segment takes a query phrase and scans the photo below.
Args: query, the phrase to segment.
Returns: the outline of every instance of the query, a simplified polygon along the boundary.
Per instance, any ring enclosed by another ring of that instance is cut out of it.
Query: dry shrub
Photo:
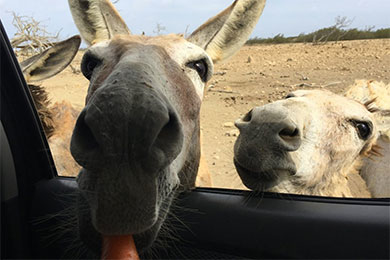
[[[16,54],[21,55],[30,56],[35,54],[40,53],[49,47],[53,45],[53,43],[58,41],[59,37],[59,32],[55,35],[50,34],[46,30],[46,26],[32,17],[19,15],[12,11],[13,16],[13,20],[12,24],[17,30],[14,36],[11,40],[11,44]]]

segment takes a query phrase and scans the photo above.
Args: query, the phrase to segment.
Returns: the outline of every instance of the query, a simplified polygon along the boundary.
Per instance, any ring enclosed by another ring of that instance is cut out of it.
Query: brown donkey
[[[137,249],[142,252],[153,243],[166,217],[173,199],[179,190],[189,190],[194,187],[200,156],[200,138],[199,115],[205,84],[213,74],[213,63],[221,61],[233,55],[246,42],[258,20],[265,4],[265,0],[238,0],[219,14],[209,20],[186,39],[179,35],[172,34],[164,36],[150,37],[139,35],[131,35],[129,30],[111,3],[103,0],[69,0],[71,11],[76,24],[83,38],[90,46],[83,58],[81,67],[83,73],[90,81],[85,107],[77,120],[71,143],[71,152],[78,163],[83,167],[77,179],[80,192],[78,203],[78,208],[89,209],[79,211],[79,232],[85,243],[98,254],[101,249],[101,239],[129,238],[129,242],[134,238]]]
[[[54,76],[66,68],[70,64],[77,53],[82,39],[78,36],[74,36],[66,40],[55,44],[43,52],[24,61],[20,64],[25,78],[27,82],[35,104],[52,153],[58,174],[62,176],[76,176],[81,167],[75,162],[70,153],[70,140],[79,111],[75,110],[69,102],[63,101],[60,103],[56,102],[54,105],[50,105],[48,98],[48,94],[44,88],[38,85],[31,84],[32,82],[41,81]]]

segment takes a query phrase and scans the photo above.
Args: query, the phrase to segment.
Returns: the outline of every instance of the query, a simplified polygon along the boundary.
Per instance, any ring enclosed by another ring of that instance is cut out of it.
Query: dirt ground
[[[233,155],[233,146],[239,132],[234,126],[234,121],[249,111],[252,107],[262,105],[280,99],[293,90],[302,89],[325,88],[340,94],[357,79],[370,79],[390,83],[390,38],[380,40],[367,40],[349,41],[319,45],[299,43],[295,44],[263,45],[244,46],[239,53],[226,62],[215,66],[214,75],[207,86],[201,113],[201,126],[203,134],[203,149],[212,177],[213,187],[238,188],[244,188],[236,172],[232,161]],[[79,73],[74,73],[72,69],[78,70],[82,55],[82,50],[72,63],[73,69],[68,67],[65,71],[50,79],[41,83],[48,91],[52,102],[67,100],[78,110],[82,109],[88,85],[88,81]]]

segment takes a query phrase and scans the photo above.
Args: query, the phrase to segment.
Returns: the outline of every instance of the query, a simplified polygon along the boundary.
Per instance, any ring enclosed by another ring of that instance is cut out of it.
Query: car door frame
[[[184,193],[178,196],[167,223],[170,223],[176,238],[162,236],[166,246],[170,246],[174,249],[156,248],[158,258],[214,259],[219,258],[364,258],[389,259],[390,229],[390,199],[348,199],[266,193],[257,194],[246,191],[198,188],[191,192]],[[67,234],[60,239],[49,244],[42,237],[56,232],[68,216],[60,214],[72,208],[77,190],[77,185],[74,178],[58,177],[54,165],[50,150],[29,91],[2,25],[1,26],[1,120],[9,146],[10,156],[7,160],[14,166],[14,172],[9,168],[2,170],[2,181],[6,173],[14,176],[17,186],[17,191],[14,195],[2,200],[1,224],[2,258],[62,258],[66,256],[71,239]],[[10,183],[2,183],[2,188]]]

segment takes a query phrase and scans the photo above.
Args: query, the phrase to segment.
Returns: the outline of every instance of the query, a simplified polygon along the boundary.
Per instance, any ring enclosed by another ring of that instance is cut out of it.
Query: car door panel
[[[199,188],[191,192],[180,195],[172,209],[171,218],[167,220],[176,238],[162,237],[165,243],[172,246],[166,254],[167,248],[157,248],[160,257],[172,258],[185,256],[187,258],[211,255],[223,258],[233,257],[254,258],[389,258],[389,201],[385,199],[376,200],[340,199],[290,195],[284,195],[268,193],[255,196],[249,192],[240,191]],[[44,181],[37,184],[33,206],[35,219],[55,213],[69,207],[77,188],[74,179],[57,178],[49,181]],[[42,205],[41,200],[47,200],[46,205]],[[66,200],[68,194],[70,199]]]

